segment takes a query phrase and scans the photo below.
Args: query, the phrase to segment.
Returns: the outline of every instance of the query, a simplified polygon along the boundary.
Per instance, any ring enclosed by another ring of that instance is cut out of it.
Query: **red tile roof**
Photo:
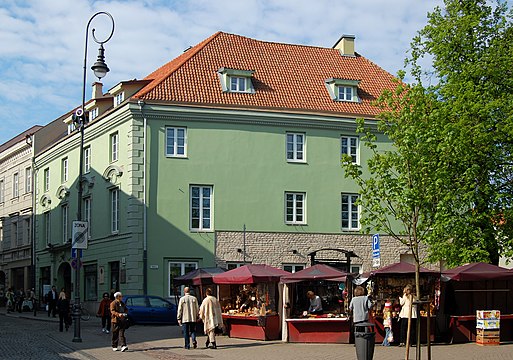
[[[271,111],[275,110],[311,113],[331,113],[361,116],[376,116],[380,110],[371,104],[385,89],[395,88],[392,75],[359,54],[354,57],[342,56],[337,49],[267,42],[227,33],[217,32],[144,78],[152,81],[133,97],[149,101],[161,101],[176,104],[230,108],[242,108]],[[222,67],[243,70],[255,70],[252,79],[255,94],[223,92],[217,72]],[[360,103],[333,101],[326,88],[325,80],[329,78],[360,80],[358,94],[361,99]]]

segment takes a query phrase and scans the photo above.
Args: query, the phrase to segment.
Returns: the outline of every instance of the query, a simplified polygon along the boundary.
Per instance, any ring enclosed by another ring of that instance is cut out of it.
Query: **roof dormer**
[[[331,98],[335,101],[348,102],[360,102],[360,98],[358,96],[358,86],[360,82],[359,80],[355,80],[334,78],[330,78],[325,81],[325,85],[329,93]]]
[[[233,69],[222,67],[218,71],[220,81],[223,92],[244,93],[249,93],[253,94],[255,91],[251,80],[254,73],[254,70],[245,70]]]
[[[135,80],[124,81],[119,83],[109,90],[109,94],[113,97],[113,106],[116,107],[131,97],[142,88],[152,81],[150,80],[139,80],[133,79]]]

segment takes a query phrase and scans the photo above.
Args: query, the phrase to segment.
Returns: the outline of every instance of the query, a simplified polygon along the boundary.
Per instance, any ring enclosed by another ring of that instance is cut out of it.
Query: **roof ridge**
[[[233,33],[224,32],[220,31],[220,33],[227,35],[230,35],[238,37],[244,38],[258,42],[263,43],[291,46],[298,47],[316,48],[319,49],[334,49],[331,47],[325,47],[316,45],[300,44],[291,43],[285,42],[272,41],[266,40],[262,40],[246,36]]]
[[[197,44],[192,48],[188,50],[176,58],[173,59],[160,67],[154,71],[144,78],[144,80],[153,80],[148,85],[144,87],[134,95],[131,97],[135,98],[139,98],[145,95],[156,87],[186,63],[215,38],[219,36],[223,32],[219,31]],[[151,76],[158,73],[159,71],[167,66],[172,67],[158,78],[151,79]],[[173,67],[171,64],[179,58],[182,57],[178,63]]]

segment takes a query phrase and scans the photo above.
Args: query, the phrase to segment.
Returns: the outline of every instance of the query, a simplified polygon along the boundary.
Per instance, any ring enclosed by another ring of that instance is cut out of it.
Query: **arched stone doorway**
[[[323,264],[331,266],[346,272],[350,272],[351,266],[351,258],[358,256],[352,251],[342,249],[330,248],[322,248],[324,249],[319,249],[308,254],[310,258],[311,266],[318,264]]]
[[[58,269],[58,278],[56,286],[57,286],[57,290],[60,291],[60,289],[64,287],[65,290],[68,295],[69,296],[71,292],[71,267],[69,263],[67,262],[62,262]]]

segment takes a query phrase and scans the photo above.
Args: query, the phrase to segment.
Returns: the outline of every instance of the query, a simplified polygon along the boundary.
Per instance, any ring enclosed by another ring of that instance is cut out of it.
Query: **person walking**
[[[7,309],[7,313],[9,313],[15,309],[15,304],[14,293],[12,289],[13,288],[8,288],[7,292],[6,293],[7,304],[6,305]]]
[[[411,285],[406,285],[403,291],[403,296],[399,298],[400,305],[402,306],[399,314],[400,322],[400,346],[404,346],[407,342],[407,337],[408,321],[411,316],[410,339],[414,338],[413,334],[415,327],[415,323],[417,315],[416,312],[416,306],[412,305],[413,302],[412,287]],[[411,341],[407,343],[411,345]]]
[[[101,317],[102,325],[102,332],[108,334],[110,333],[111,327],[111,319],[110,306],[111,302],[109,293],[105,292],[101,301],[97,312],[97,317]]]
[[[198,318],[198,302],[195,296],[191,295],[189,287],[184,287],[184,296],[180,298],[177,312],[177,316],[178,324],[182,326],[183,333],[185,342],[184,349],[190,349],[190,337],[192,340],[193,348],[197,348],[196,333],[196,322]]]
[[[58,298],[58,294],[56,290],[56,286],[54,285],[48,293],[47,296],[48,312],[48,316],[49,318],[51,313],[53,317],[56,317],[56,307]]]
[[[367,322],[369,319],[369,311],[372,307],[374,305],[372,301],[369,296],[365,296],[365,289],[361,286],[357,286],[354,291],[354,296],[351,300],[349,307],[349,309],[352,314],[353,319],[353,323],[356,325],[363,322]]]
[[[111,302],[110,307],[111,318],[112,328],[112,351],[118,351],[119,342],[121,344],[121,352],[128,350],[126,342],[125,331],[127,322],[128,322],[126,305],[122,302],[122,293],[117,291],[114,295],[115,300]]]
[[[199,311],[199,315],[202,320],[204,324],[204,331],[207,336],[206,347],[208,348],[217,349],[216,338],[215,329],[224,327],[223,322],[222,315],[222,311],[219,302],[216,297],[212,296],[212,289],[207,287],[206,292],[206,296],[201,305]]]
[[[56,305],[58,311],[59,317],[59,331],[63,333],[64,326],[67,332],[68,331],[70,324],[69,320],[70,314],[70,304],[69,300],[66,295],[65,290],[66,289],[62,288]]]

